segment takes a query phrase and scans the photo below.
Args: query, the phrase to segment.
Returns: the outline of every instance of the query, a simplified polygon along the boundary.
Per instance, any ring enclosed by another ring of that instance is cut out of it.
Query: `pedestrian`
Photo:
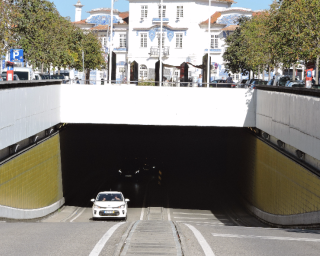
[[[227,79],[226,78],[226,83],[233,83],[233,81],[230,73]]]
[[[198,87],[202,87],[202,76],[200,73],[198,80]]]

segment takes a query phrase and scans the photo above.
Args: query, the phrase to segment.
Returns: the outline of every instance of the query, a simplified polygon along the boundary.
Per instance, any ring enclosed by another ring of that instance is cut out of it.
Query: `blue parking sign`
[[[23,49],[11,49],[10,52],[10,61],[13,62],[24,62]]]

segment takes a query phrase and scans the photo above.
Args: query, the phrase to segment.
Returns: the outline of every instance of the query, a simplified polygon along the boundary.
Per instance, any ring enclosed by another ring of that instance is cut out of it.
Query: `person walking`
[[[198,87],[202,87],[202,76],[200,73],[198,80]]]
[[[233,83],[233,81],[231,76],[230,73],[227,79],[226,78],[226,83]]]

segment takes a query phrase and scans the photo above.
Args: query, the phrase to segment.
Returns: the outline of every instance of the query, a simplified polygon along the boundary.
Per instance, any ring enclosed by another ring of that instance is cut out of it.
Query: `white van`
[[[24,67],[14,67],[14,74],[18,76],[19,78],[19,80],[33,80],[35,79],[34,70],[33,72],[32,68]],[[6,75],[7,71],[7,69],[4,69],[2,73]]]

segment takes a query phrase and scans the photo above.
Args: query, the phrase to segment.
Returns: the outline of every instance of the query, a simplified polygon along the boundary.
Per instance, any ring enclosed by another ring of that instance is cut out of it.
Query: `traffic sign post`
[[[24,62],[24,56],[23,56],[24,54],[23,49],[11,49],[10,52],[10,62]]]
[[[14,79],[14,69],[13,71],[14,63],[12,62],[8,62],[10,61],[6,62],[7,70],[7,81],[13,81]]]

